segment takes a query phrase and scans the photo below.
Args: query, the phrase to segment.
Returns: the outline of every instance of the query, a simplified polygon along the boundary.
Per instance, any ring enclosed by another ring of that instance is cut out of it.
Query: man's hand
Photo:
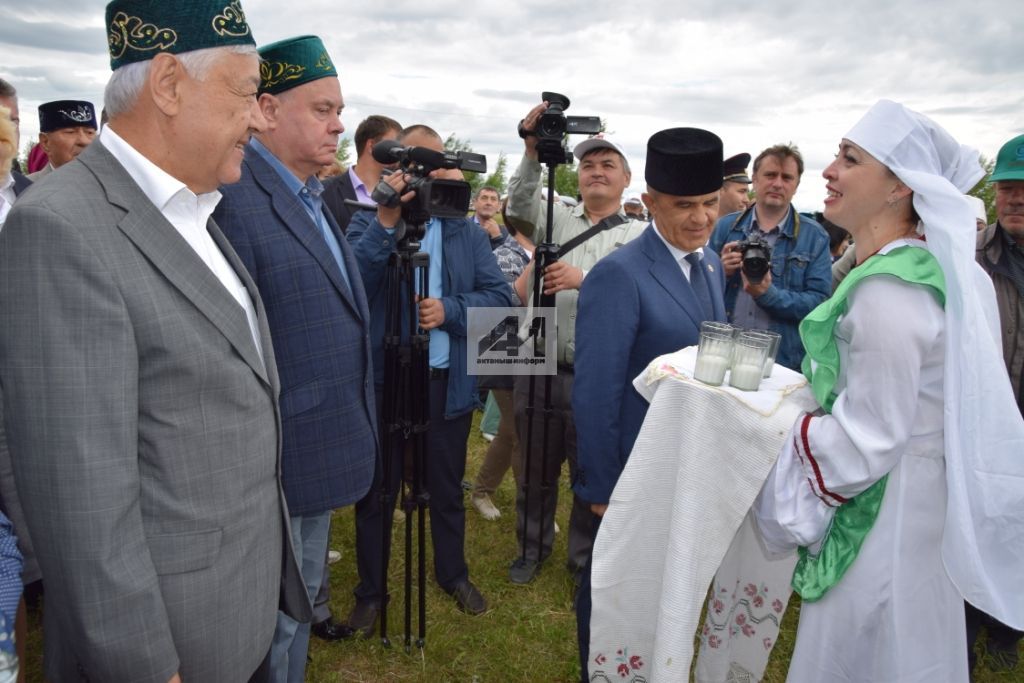
[[[742,256],[740,251],[736,248],[739,243],[738,241],[733,241],[724,245],[721,256],[721,261],[724,273],[727,278],[732,277],[741,266]]]
[[[755,299],[761,296],[768,290],[772,283],[772,279],[770,269],[765,275],[761,282],[757,284],[750,283],[745,274],[743,274],[741,270],[741,276],[744,290]]]
[[[394,228],[398,223],[401,218],[401,205],[391,208],[378,205],[377,210],[378,221],[383,228],[388,229]],[[400,172],[396,172],[381,179],[399,193],[406,187],[407,181],[405,174]],[[399,198],[402,203],[407,202],[415,196],[415,192],[407,192]]]
[[[592,513],[599,517],[603,517],[608,507],[608,504],[591,504],[590,508]]]
[[[545,267],[543,275],[544,294],[549,295],[560,291],[580,288],[584,277],[582,270],[563,261],[557,261]]]
[[[548,107],[548,102],[543,102],[532,109],[523,120],[522,124],[525,131],[535,131],[539,118]],[[536,160],[537,156],[536,148],[537,140],[536,135],[530,135],[524,138],[525,154],[530,158]]]
[[[480,225],[487,233],[490,238],[497,238],[501,233],[501,227],[493,218],[489,218]]]
[[[424,298],[418,303],[419,313],[419,324],[425,330],[430,330],[438,327],[443,324],[445,317],[444,307],[442,302],[438,299],[432,298]]]

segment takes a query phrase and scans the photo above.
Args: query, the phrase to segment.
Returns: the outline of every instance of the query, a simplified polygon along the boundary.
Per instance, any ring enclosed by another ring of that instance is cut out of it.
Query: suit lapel
[[[345,282],[339,266],[320,231],[299,198],[289,190],[274,168],[261,157],[251,146],[247,146],[245,154],[245,163],[248,164],[255,180],[270,197],[273,208],[281,222],[309,252],[324,271],[345,302],[357,315],[361,314],[353,298],[352,292]],[[341,246],[344,239],[336,222],[323,205],[322,214],[327,221],[328,226]],[[358,271],[349,270],[350,279],[358,276]]]
[[[117,226],[146,257],[156,269],[196,307],[227,339],[245,361],[264,382],[270,384],[266,368],[259,358],[244,310],[175,228],[148,199],[123,168],[101,143],[89,147],[78,159],[90,168],[104,187],[111,202],[123,208],[128,212]],[[245,273],[234,253],[223,239],[218,245],[237,273]]]
[[[652,224],[645,232],[640,239],[644,239],[643,250],[652,261],[650,272],[653,277],[688,315],[699,329],[701,323],[705,318],[695,295],[679,264],[675,262],[671,254],[655,232],[657,228]]]

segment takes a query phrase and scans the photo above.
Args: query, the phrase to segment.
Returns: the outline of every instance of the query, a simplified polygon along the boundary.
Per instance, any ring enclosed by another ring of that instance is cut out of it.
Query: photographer
[[[798,324],[806,315],[831,294],[831,265],[828,234],[814,219],[799,215],[791,203],[803,171],[803,160],[795,145],[776,145],[761,152],[754,161],[753,188],[755,192],[755,203],[744,211],[726,215],[718,220],[708,245],[720,255],[727,282],[725,301],[729,322],[744,328],[767,328],[782,334],[776,362],[798,371],[805,352],[798,333]],[[757,259],[765,254],[769,255],[769,269],[759,278]],[[743,244],[752,242],[757,246],[746,252],[749,257],[745,267]]]
[[[579,161],[578,180],[582,203],[571,208],[558,203],[554,204],[552,242],[562,245],[603,221],[614,227],[600,231],[547,267],[544,276],[544,294],[554,294],[557,313],[557,341],[558,373],[551,382],[552,413],[545,462],[541,411],[536,412],[529,464],[525,459],[528,423],[526,412],[529,389],[529,377],[516,377],[514,392],[516,422],[523,462],[517,495],[517,533],[521,539],[527,529],[526,560],[519,554],[510,567],[509,581],[520,584],[529,583],[552,550],[558,479],[563,461],[569,460],[571,478],[576,478],[576,433],[571,404],[575,347],[575,325],[578,291],[588,271],[599,259],[641,234],[648,223],[628,219],[622,209],[622,196],[631,179],[630,167],[621,149],[609,140],[595,137],[577,144],[573,153]],[[524,158],[509,184],[507,214],[537,245],[546,239],[546,203],[541,200],[541,165],[538,160],[537,135],[526,134]],[[589,556],[591,516],[587,505],[574,498],[569,527],[568,570],[577,577]],[[522,129],[528,133],[534,132],[547,107],[547,102],[534,107],[523,120]],[[543,407],[545,382],[537,381],[533,405]],[[533,275],[527,275],[527,302],[532,300]],[[541,482],[549,484],[542,503]],[[540,529],[540,544],[534,536]]]
[[[487,602],[470,580],[464,554],[465,514],[461,484],[465,470],[466,448],[476,396],[476,378],[467,374],[466,319],[469,307],[499,307],[512,305],[511,291],[495,261],[486,233],[466,218],[430,218],[420,248],[429,255],[428,295],[418,303],[419,325],[429,332],[430,381],[429,392],[430,421],[426,437],[426,475],[436,580],[465,613],[476,614],[486,612]],[[371,345],[379,410],[384,380],[383,352],[386,310],[385,277],[390,256],[395,250],[403,209],[378,205],[376,216],[365,210],[354,215],[345,236],[355,251],[361,275],[369,300]],[[356,505],[357,562],[360,582],[354,591],[357,600],[346,625],[369,636],[373,631],[383,598],[382,573],[382,523],[388,531],[403,465],[404,439],[397,438],[393,452],[382,455],[392,458],[389,507],[382,511],[376,487]],[[404,129],[398,140],[406,147],[420,147],[439,152],[444,149],[440,136],[428,126],[418,125]],[[384,179],[408,203],[415,193],[404,191],[411,175],[398,171]],[[456,169],[431,171],[430,177],[462,180],[462,173]],[[380,484],[382,469],[379,462],[375,479]]]

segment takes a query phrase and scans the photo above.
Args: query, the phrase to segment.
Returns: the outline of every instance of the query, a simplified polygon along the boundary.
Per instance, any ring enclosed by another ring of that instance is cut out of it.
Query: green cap
[[[177,54],[207,48],[237,45],[256,45],[238,0],[112,0],[106,7],[106,22],[112,71],[131,63],[148,60],[162,52]]]
[[[988,182],[1008,180],[1024,180],[1024,133],[1010,140],[1001,147],[992,173]]]
[[[261,76],[260,93],[277,94],[308,82],[327,77],[337,77],[338,73],[321,39],[315,36],[306,35],[275,42],[259,49],[261,60]]]

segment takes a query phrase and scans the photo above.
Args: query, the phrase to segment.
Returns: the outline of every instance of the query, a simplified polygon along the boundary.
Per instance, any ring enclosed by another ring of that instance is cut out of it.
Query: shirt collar
[[[347,172],[353,187],[354,191],[358,194],[361,189],[364,194],[370,195],[366,188],[365,184],[355,172],[355,166],[353,165],[348,168]]]
[[[14,177],[12,173],[8,172],[3,178],[0,182],[0,191],[8,190],[12,188],[15,182]]]
[[[138,185],[145,195],[161,212],[165,212],[167,206],[175,197],[184,192],[184,197],[194,200],[200,213],[210,215],[222,196],[217,190],[199,195],[194,194],[184,183],[170,175],[139,152],[107,125],[103,127],[100,136],[100,141],[121,164]]]
[[[785,231],[788,236],[787,228],[793,211],[792,205],[790,205],[787,210],[786,214],[782,218],[772,230],[764,231],[760,228],[756,209],[752,209],[752,219],[750,225],[750,229],[752,230],[756,229],[766,235],[777,231],[781,233]]]
[[[662,242],[667,248],[675,261],[678,263],[682,262],[690,253],[698,253],[703,260],[703,248],[699,246],[696,250],[690,251],[686,251],[678,248],[667,241],[657,228],[655,220],[652,219],[650,229],[653,229],[655,233]]]
[[[301,198],[303,189],[307,190],[314,200],[318,199],[323,190],[322,184],[314,173],[304,183],[254,136],[250,140],[250,146],[276,171],[290,191]]]

